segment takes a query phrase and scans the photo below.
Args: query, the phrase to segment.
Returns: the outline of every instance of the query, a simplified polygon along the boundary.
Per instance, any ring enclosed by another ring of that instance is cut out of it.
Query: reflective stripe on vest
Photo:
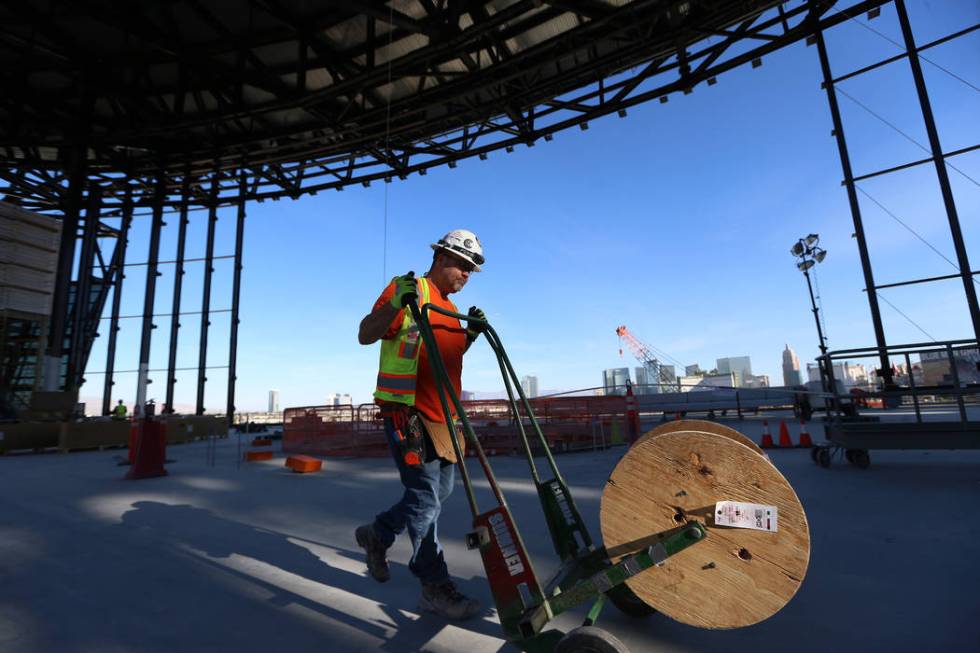
[[[382,339],[376,391],[373,396],[384,401],[400,403],[412,406],[415,402],[415,396],[419,354],[421,349],[420,332],[410,312],[406,307],[399,331],[391,339]],[[429,302],[430,293],[428,278],[418,278],[419,302],[420,307]]]

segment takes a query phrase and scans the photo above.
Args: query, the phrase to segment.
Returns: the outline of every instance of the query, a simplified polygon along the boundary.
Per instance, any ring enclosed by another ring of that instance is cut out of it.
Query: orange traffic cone
[[[769,448],[773,448],[774,446],[773,440],[768,427],[768,421],[764,419],[763,426],[763,431],[761,440],[760,447],[764,449]]]
[[[799,444],[798,446],[802,448],[811,448],[813,445],[810,434],[808,433],[806,425],[805,420],[801,420],[801,426]]]
[[[784,448],[789,448],[793,447],[792,441],[789,434],[788,428],[785,422],[785,420],[781,420],[780,424],[779,443],[779,447]]]

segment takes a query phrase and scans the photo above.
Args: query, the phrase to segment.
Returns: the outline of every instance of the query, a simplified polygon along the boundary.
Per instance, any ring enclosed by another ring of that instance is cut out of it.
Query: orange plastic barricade
[[[313,457],[302,455],[293,455],[286,458],[285,466],[291,468],[294,472],[301,473],[307,473],[320,471],[322,467],[322,461]]]
[[[245,454],[245,461],[255,461],[268,460],[272,459],[274,455],[272,451],[247,451]]]

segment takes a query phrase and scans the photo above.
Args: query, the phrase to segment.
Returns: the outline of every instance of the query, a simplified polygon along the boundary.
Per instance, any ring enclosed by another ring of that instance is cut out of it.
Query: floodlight
[[[815,245],[819,240],[819,236],[816,234],[809,234],[805,239],[805,243],[807,247],[811,247]]]
[[[823,249],[819,249],[814,253],[814,258],[818,263],[823,261],[825,259],[827,252]]]
[[[790,251],[793,256],[802,256],[804,251],[803,243],[798,241],[791,249]]]
[[[798,268],[802,271],[806,271],[812,267],[816,264],[814,260],[807,260],[799,263]]]

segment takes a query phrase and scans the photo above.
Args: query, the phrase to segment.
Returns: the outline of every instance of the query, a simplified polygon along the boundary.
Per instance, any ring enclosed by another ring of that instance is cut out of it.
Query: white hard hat
[[[481,266],[485,261],[481,243],[473,232],[463,229],[458,229],[449,232],[436,243],[430,245],[435,250],[442,250],[467,261],[474,265],[474,271],[481,272]]]

